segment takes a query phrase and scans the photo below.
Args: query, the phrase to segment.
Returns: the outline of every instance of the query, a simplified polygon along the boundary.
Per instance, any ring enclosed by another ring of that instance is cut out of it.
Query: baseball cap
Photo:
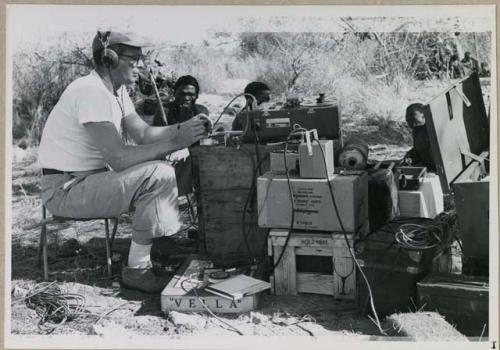
[[[120,44],[141,48],[143,47],[152,46],[150,42],[143,38],[133,33],[127,33],[112,31],[107,32],[105,31],[98,31],[93,40],[92,45],[92,51],[95,52],[99,50],[104,48],[103,44],[99,36],[105,37],[109,32],[108,41],[108,46]]]

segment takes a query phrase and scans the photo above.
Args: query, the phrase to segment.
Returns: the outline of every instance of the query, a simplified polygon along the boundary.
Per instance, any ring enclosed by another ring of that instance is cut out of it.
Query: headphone
[[[117,67],[119,63],[119,58],[117,53],[113,50],[108,48],[109,42],[109,37],[112,31],[108,31],[104,33],[97,31],[97,36],[99,39],[104,48],[101,55],[101,60],[104,65],[109,69],[113,69]]]

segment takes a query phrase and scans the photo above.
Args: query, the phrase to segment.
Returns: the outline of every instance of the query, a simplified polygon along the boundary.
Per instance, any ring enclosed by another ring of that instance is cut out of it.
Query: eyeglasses
[[[143,61],[144,56],[139,54],[140,55],[134,55],[134,56],[122,54],[119,54],[119,57],[125,57],[129,59],[130,63],[131,63],[137,66],[142,59]]]

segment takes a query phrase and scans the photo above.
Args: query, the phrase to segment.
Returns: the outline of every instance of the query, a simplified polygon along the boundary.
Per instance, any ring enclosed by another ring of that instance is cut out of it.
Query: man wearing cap
[[[208,134],[205,125],[207,116],[200,114],[184,122],[164,127],[153,127],[148,125],[139,117],[127,92],[126,85],[134,83],[138,77],[137,67],[141,59],[144,42],[130,34],[114,32],[98,33],[91,44],[96,68],[88,75],[77,79],[68,86],[51,112],[45,125],[39,149],[39,161],[43,168],[42,189],[42,202],[53,215],[74,218],[99,218],[116,217],[123,213],[134,210],[132,225],[133,231],[127,266],[122,269],[122,285],[151,293],[161,292],[163,285],[152,272],[150,254],[153,238],[175,234],[180,227],[178,215],[176,178],[173,167],[163,161],[167,155],[189,146]],[[129,145],[122,140],[122,132],[137,145]]]

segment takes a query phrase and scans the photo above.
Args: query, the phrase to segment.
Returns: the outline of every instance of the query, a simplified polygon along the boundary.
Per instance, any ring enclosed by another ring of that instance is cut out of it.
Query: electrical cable
[[[181,283],[181,285],[186,282],[187,282],[191,285],[191,289],[194,293],[200,303],[203,307],[210,315],[223,324],[227,326],[232,330],[236,332],[238,335],[242,336],[245,334],[242,332],[237,328],[227,322],[223,320],[213,313],[203,300],[199,295],[197,291],[198,285],[194,286],[191,279],[189,281],[184,279]],[[187,289],[182,288],[185,290]]]
[[[237,95],[223,108],[223,110],[222,111],[214,123],[213,122],[212,129],[215,130],[216,125],[219,121],[223,115],[224,113],[234,101],[238,98],[242,96],[246,96],[252,98],[256,103],[256,98],[252,95],[248,93],[242,93]],[[247,124],[248,126],[248,123]]]
[[[358,261],[355,255],[348,238],[343,224],[341,218],[337,205],[332,187],[328,177],[327,168],[328,170],[326,157],[319,141],[320,140],[313,139],[318,145],[321,152],[324,163],[327,183],[336,215],[338,219],[341,230],[343,234],[350,254],[359,270],[360,271],[365,282],[370,296],[370,302],[371,308],[375,318],[374,322],[378,329],[380,333],[387,336],[387,333],[383,330],[374,304],[373,295],[370,285],[367,278]]]
[[[254,260],[255,254],[251,250],[248,240],[248,236],[250,232],[250,228],[246,231],[246,215],[249,203],[256,189],[257,171],[259,167],[263,162],[269,158],[269,153],[264,158],[263,157],[255,167],[254,165],[252,180],[253,180],[245,202],[242,215],[242,231],[244,239],[245,244],[249,254]],[[253,156],[252,159],[253,161]]]
[[[63,293],[54,280],[53,282],[42,282],[37,284],[30,290],[28,295],[25,299],[27,307],[35,310],[36,314],[40,317],[38,324],[39,329],[48,334],[52,333],[55,329],[66,322],[76,318],[85,311],[86,305],[86,300],[83,295],[75,293]],[[55,326],[50,326],[45,323],[52,322]]]
[[[294,203],[295,201],[291,184],[289,173],[289,171],[286,160],[286,155],[288,148],[290,142],[292,137],[299,134],[303,134],[306,130],[299,125],[295,124],[292,130],[287,137],[285,144],[284,155],[284,164],[287,181],[289,192],[291,204],[291,209],[290,230],[287,236],[285,241],[281,252],[278,258],[272,267],[271,271],[274,271],[281,261],[283,257],[294,229],[295,215],[295,211]]]

